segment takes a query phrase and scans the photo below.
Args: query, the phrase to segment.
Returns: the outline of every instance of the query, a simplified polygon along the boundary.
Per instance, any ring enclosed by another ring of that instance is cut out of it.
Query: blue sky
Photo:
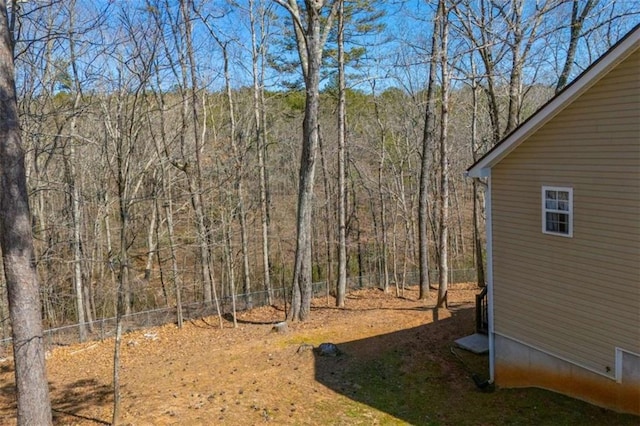
[[[423,0],[395,1],[375,1],[375,5],[384,9],[384,32],[352,41],[352,46],[363,45],[367,48],[366,60],[361,61],[362,68],[357,71],[352,69],[350,83],[354,87],[365,90],[371,87],[371,80],[375,79],[377,88],[395,86],[410,91],[421,90],[426,80],[434,5]],[[148,46],[153,34],[153,21],[147,12],[147,0],[76,0],[79,9],[76,27],[89,27],[81,34],[77,35],[79,62],[87,80],[108,76],[112,80],[116,78],[118,68],[115,63],[120,61],[131,67],[143,65],[127,57]],[[234,4],[224,0],[205,1],[194,0],[211,27],[194,20],[194,36],[200,86],[218,91],[223,85],[221,48],[210,35],[209,28],[227,45],[234,87],[251,85],[250,35],[247,11],[249,0],[236,0]],[[585,25],[595,28],[580,45],[574,75],[583,69],[626,31],[639,21],[640,3],[627,0],[618,1],[598,0],[598,8]],[[567,2],[548,17],[547,27],[566,27],[552,33],[534,46],[530,63],[525,67],[526,79],[552,85],[562,61],[567,42],[568,30],[566,26],[571,6]],[[280,46],[283,40],[282,29],[291,25],[288,14],[272,1],[266,0],[264,4],[278,17],[269,23],[267,44],[272,55],[283,54]],[[35,39],[45,31],[49,22],[64,28],[68,20],[64,10],[41,10],[35,25],[25,25],[24,36]],[[468,56],[459,56],[470,45],[453,32],[450,38],[451,55],[457,65],[468,63]],[[287,77],[267,67],[265,84],[271,89],[279,89]],[[177,55],[180,43],[172,39],[169,24],[164,29],[170,56]],[[68,43],[60,38],[54,56],[63,62],[68,59]],[[497,60],[497,69],[508,75],[510,64],[509,56]],[[615,27],[599,26],[599,22],[620,14]],[[108,11],[99,21],[104,27],[92,27],[91,18],[104,10]],[[524,11],[525,18],[541,1],[526,1]],[[172,74],[168,67],[164,75],[164,87],[171,87]],[[167,3],[173,7],[173,14],[177,11],[177,1],[172,0]],[[56,7],[69,6],[72,1],[58,2]],[[124,24],[131,21],[132,27],[127,31]],[[31,48],[35,49],[43,47],[36,42]],[[176,57],[163,59],[165,65]],[[157,54],[167,54],[163,47]],[[496,40],[496,51],[501,50]]]

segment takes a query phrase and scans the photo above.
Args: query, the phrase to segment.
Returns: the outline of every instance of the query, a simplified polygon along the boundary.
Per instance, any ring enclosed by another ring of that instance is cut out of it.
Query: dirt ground
[[[345,309],[337,309],[325,298],[315,300],[310,320],[303,323],[290,323],[286,332],[275,332],[272,327],[284,316],[282,307],[267,307],[240,313],[236,330],[226,319],[222,330],[216,317],[189,322],[180,330],[173,324],[124,335],[121,374],[121,423],[134,425],[291,424],[455,424],[460,422],[447,416],[452,404],[474,404],[458,398],[463,394],[478,395],[463,364],[448,351],[453,340],[474,332],[474,297],[478,290],[474,285],[456,284],[449,293],[449,309],[433,310],[433,300],[417,301],[417,288],[406,289],[403,298],[371,288],[349,294]],[[55,424],[109,424],[112,416],[112,373],[113,339],[56,348],[50,352],[47,361]],[[0,365],[0,425],[15,425],[15,410],[12,362],[6,359]],[[324,342],[335,343],[343,354],[335,357],[320,356],[313,348]],[[464,354],[464,358],[480,366],[486,365],[486,357]],[[416,405],[433,404],[433,414],[417,414]],[[445,396],[424,394],[434,382]],[[417,371],[425,365],[433,365],[432,371]],[[490,420],[471,424],[496,424]],[[443,397],[442,408],[437,405]],[[478,400],[482,406],[488,402]]]
[[[420,326],[433,321],[433,315],[428,302],[417,301],[417,288],[406,289],[402,299],[376,290],[362,290],[349,295],[344,309],[333,308],[334,301],[323,298],[315,300],[309,322],[289,324],[286,333],[274,332],[273,323],[283,320],[283,308],[265,307],[238,314],[238,329],[229,321],[224,320],[224,329],[220,329],[217,316],[187,323],[180,331],[174,324],[124,335],[121,375],[122,402],[121,421],[133,424],[251,424],[271,420],[277,423],[313,423],[313,404],[309,404],[309,398],[329,402],[340,395],[315,379],[316,356],[309,346],[327,342],[334,343],[351,358],[368,357],[380,350],[374,345],[359,345],[357,353],[343,347],[345,343],[387,334],[386,344],[395,345],[395,340],[407,337],[400,334],[394,337],[393,332]],[[107,340],[56,348],[50,351],[47,363],[56,424],[90,424],[110,422],[113,402],[112,389],[113,341]],[[7,359],[0,367],[0,424],[12,424],[15,407],[13,400],[13,367]],[[467,307],[474,299],[475,287],[457,285],[450,297],[452,309]],[[442,332],[452,337],[462,336],[473,328],[472,318],[465,314],[466,320]],[[450,311],[442,310],[441,317],[451,317]]]

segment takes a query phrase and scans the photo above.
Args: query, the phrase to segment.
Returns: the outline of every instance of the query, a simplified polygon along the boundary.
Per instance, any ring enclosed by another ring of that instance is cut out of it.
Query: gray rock
[[[314,349],[316,353],[320,356],[337,356],[343,354],[340,350],[335,344],[331,343],[321,343],[318,347]]]

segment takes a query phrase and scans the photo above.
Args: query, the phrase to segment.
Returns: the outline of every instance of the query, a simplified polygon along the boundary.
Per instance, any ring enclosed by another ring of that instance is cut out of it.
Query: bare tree
[[[586,0],[586,1],[572,0],[572,8],[570,28],[570,35],[567,53],[563,68],[557,82],[556,89],[556,93],[563,89],[566,85],[573,68],[579,40],[582,36],[582,32],[585,20],[598,1],[596,0]],[[582,10],[580,10],[580,6],[582,3]]]
[[[211,35],[215,38],[223,53],[225,86],[229,118],[230,132],[229,136],[233,152],[234,170],[234,177],[233,177],[235,189],[237,215],[239,219],[241,238],[243,288],[246,308],[250,310],[253,306],[249,261],[248,231],[244,184],[245,156],[246,152],[243,134],[238,134],[235,115],[233,95],[231,84],[231,77],[229,71],[229,60],[227,47],[227,43],[222,42],[212,31]],[[231,289],[235,294],[235,288]]]
[[[479,287],[486,287],[486,282],[484,268],[484,260],[481,237],[482,217],[484,204],[481,199],[482,195],[480,181],[473,179],[473,235],[477,282]],[[478,106],[479,100],[475,61],[473,55],[470,55],[472,104],[471,119],[470,128],[471,126],[471,144],[472,158],[474,162],[479,158],[480,144],[478,133]]]
[[[76,52],[76,42],[74,38],[76,14],[75,0],[69,3],[69,22],[68,35],[71,75],[74,96],[70,126],[71,138],[67,143],[69,150],[68,155],[65,155],[65,164],[68,176],[69,195],[71,199],[72,233],[73,257],[73,278],[76,302],[77,319],[79,327],[79,336],[81,342],[87,338],[87,323],[91,316],[85,305],[84,295],[85,291],[82,269],[83,258],[81,232],[82,223],[80,203],[80,192],[78,174],[76,170],[76,139],[78,111],[82,97],[82,91],[78,68]]]
[[[170,253],[171,265],[171,280],[174,288],[176,309],[176,318],[178,327],[182,329],[183,321],[182,292],[181,277],[178,270],[178,264],[176,242],[174,223],[174,204],[171,192],[171,185],[172,169],[168,166],[170,159],[165,128],[166,124],[165,111],[166,107],[165,98],[160,88],[161,84],[157,60],[153,64],[156,69],[155,75],[157,88],[154,92],[157,103],[159,107],[159,126],[148,126],[151,130],[151,136],[155,143],[156,154],[159,161],[161,185],[160,201],[164,212]],[[154,132],[154,127],[159,128],[159,135]]]
[[[378,261],[379,269],[379,274],[382,281],[382,288],[385,293],[389,291],[389,286],[390,282],[389,277],[388,254],[387,215],[387,207],[385,189],[385,177],[384,172],[386,165],[387,154],[386,143],[387,145],[385,124],[382,119],[379,102],[377,102],[376,89],[375,90],[376,82],[372,81],[372,94],[374,98],[374,103],[375,121],[377,125],[379,145],[377,168],[377,180],[378,198],[380,213],[379,227],[374,225],[375,230],[377,235],[379,232],[380,250]],[[372,215],[376,215],[372,208]]]
[[[347,206],[346,183],[346,107],[344,33],[345,18],[344,13],[344,0],[339,0],[338,25],[338,89],[339,93],[338,108],[338,167],[339,171],[338,184],[339,197],[338,206],[338,225],[339,229],[338,252],[338,277],[336,301],[336,306],[344,308],[346,291],[347,271],[346,210]]]
[[[181,159],[173,159],[172,164],[184,174],[187,182],[191,205],[195,215],[196,237],[200,263],[200,276],[205,304],[214,304],[222,327],[222,321],[212,267],[212,255],[209,245],[211,234],[209,217],[205,214],[204,189],[202,174],[202,155],[206,132],[206,122],[201,119],[198,108],[199,102],[197,65],[197,59],[193,39],[194,14],[199,14],[192,0],[180,0],[175,11],[168,0],[146,0],[149,12],[153,15],[156,25],[168,34],[162,40],[168,65],[173,75],[181,101],[180,118],[180,128],[177,135]],[[188,146],[189,129],[192,133],[193,147]]]
[[[191,12],[194,7],[192,0],[180,0],[180,7],[181,25],[184,29],[183,39],[180,44],[184,49],[181,53],[180,63],[182,76],[183,100],[183,108],[182,113],[184,129],[186,133],[187,117],[191,113],[195,162],[190,168],[186,163],[184,170],[189,181],[192,203],[197,219],[197,231],[201,257],[201,263],[205,302],[210,303],[215,299],[216,311],[220,314],[213,275],[210,249],[208,245],[210,232],[210,227],[204,211],[202,169],[202,144],[205,137],[201,138],[199,130],[198,101],[198,87],[197,66],[193,43],[192,17]]]
[[[45,363],[45,352],[42,329],[41,310],[38,281],[34,261],[34,253],[24,160],[17,103],[14,74],[13,39],[8,17],[6,0],[0,0],[0,212],[0,245],[2,252],[4,272],[7,287],[13,340],[18,409],[18,425],[48,425],[52,423],[51,410]]]
[[[304,321],[310,313],[312,277],[311,234],[312,205],[316,157],[319,135],[318,123],[320,98],[319,88],[323,49],[338,9],[338,0],[333,0],[328,3],[323,0],[304,0],[301,8],[296,0],[273,0],[288,11],[292,18],[295,33],[298,52],[306,89],[305,112],[303,123],[302,152],[300,162],[296,230],[297,235],[291,307],[287,316],[289,320],[297,320]]]
[[[437,15],[434,19],[431,46],[425,110],[424,129],[422,137],[422,148],[420,174],[419,197],[419,210],[418,214],[419,230],[419,259],[420,279],[419,286],[420,290],[419,299],[426,299],[429,295],[429,240],[428,236],[429,210],[428,202],[429,198],[430,155],[429,155],[431,147],[435,142],[435,111],[436,107],[435,98],[435,83],[437,70],[438,56],[438,44],[437,42],[440,31],[440,19]]]
[[[253,97],[253,112],[255,124],[256,140],[256,149],[260,179],[260,199],[262,242],[262,261],[264,286],[267,292],[267,303],[272,305],[274,296],[271,281],[270,250],[270,214],[267,173],[267,168],[265,162],[267,152],[266,135],[264,92],[264,71],[259,73],[259,64],[265,65],[264,56],[266,49],[266,21],[269,15],[269,11],[265,9],[263,2],[259,2],[259,21],[257,20],[254,0],[249,0],[249,6],[251,37]],[[261,35],[259,44],[257,37],[259,29]],[[257,25],[258,21],[262,25]]]
[[[440,44],[439,55],[441,75],[441,101],[439,149],[440,163],[439,224],[439,279],[437,307],[447,306],[449,259],[448,253],[449,239],[449,157],[449,143],[448,139],[449,123],[449,104],[450,80],[448,63],[448,33],[449,29],[448,12],[444,0],[439,0],[436,19],[440,20]]]

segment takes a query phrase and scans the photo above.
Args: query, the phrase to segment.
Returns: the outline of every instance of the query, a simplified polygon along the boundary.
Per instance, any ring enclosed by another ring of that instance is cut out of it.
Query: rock
[[[332,343],[321,343],[315,350],[316,353],[321,356],[337,356],[342,354],[342,353],[336,345]]]
[[[298,348],[296,352],[297,353],[299,354],[307,351],[308,350],[312,350],[314,349],[313,345],[309,344],[301,344]]]
[[[158,340],[158,336],[157,333],[156,333],[149,332],[144,334],[144,337],[149,340],[154,340],[152,341]]]

